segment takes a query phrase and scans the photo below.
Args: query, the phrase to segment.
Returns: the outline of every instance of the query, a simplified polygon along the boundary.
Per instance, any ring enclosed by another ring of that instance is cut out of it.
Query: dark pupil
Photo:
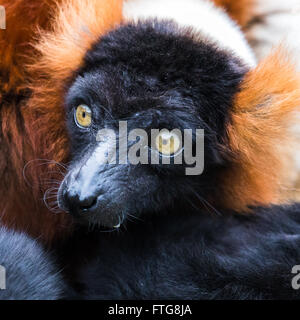
[[[86,117],[86,113],[87,112],[83,111],[82,116],[84,119]]]

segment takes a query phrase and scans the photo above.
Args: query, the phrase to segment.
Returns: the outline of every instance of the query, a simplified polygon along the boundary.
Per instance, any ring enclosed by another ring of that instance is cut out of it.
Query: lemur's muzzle
[[[107,154],[107,144],[103,143],[99,143],[95,149],[87,157],[78,163],[71,169],[60,186],[58,197],[58,201],[60,208],[77,218],[91,222],[100,224],[106,227],[118,227],[123,220],[123,214],[120,205],[120,191],[118,195],[118,180],[121,168],[115,165],[105,163],[104,155]]]

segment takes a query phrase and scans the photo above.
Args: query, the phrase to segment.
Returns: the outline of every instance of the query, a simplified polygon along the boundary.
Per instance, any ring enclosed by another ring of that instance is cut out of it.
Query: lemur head
[[[99,224],[108,227],[119,226],[128,215],[138,215],[149,211],[156,212],[177,204],[183,199],[192,203],[195,199],[206,201],[211,194],[220,172],[228,165],[220,147],[226,139],[226,126],[235,96],[247,69],[238,58],[188,29],[179,28],[175,23],[168,21],[160,22],[152,20],[147,22],[133,23],[121,27],[102,38],[87,54],[81,67],[67,92],[65,102],[72,160],[69,171],[60,187],[58,198],[60,207],[85,221]],[[187,154],[188,135],[184,135],[184,130],[192,130],[190,147],[194,156],[200,153],[196,132],[200,129],[204,130],[204,171],[188,174],[186,169],[193,166],[183,156],[181,164],[175,163],[175,157]],[[131,161],[121,162],[120,148],[126,147],[126,154],[137,142],[141,148],[132,152],[142,159],[141,152],[146,152],[147,159],[138,164]],[[147,137],[127,137],[133,129],[143,129]],[[117,155],[114,162],[102,161],[114,146]],[[97,137],[104,128],[111,134],[104,139]],[[120,133],[120,123],[125,124],[127,132]],[[158,162],[153,163],[152,154],[157,154]],[[154,137],[151,130],[163,130]],[[176,130],[170,133],[162,129]],[[169,164],[163,162],[168,157]]]

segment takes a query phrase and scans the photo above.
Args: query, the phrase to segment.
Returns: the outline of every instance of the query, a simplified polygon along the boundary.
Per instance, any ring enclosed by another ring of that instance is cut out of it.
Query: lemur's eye
[[[92,112],[90,108],[86,105],[82,105],[84,104],[80,105],[75,109],[74,115],[75,121],[77,125],[78,126],[82,128],[87,128],[91,125],[92,121]]]
[[[181,142],[180,138],[177,134],[167,131],[161,131],[156,138],[156,147],[159,152],[164,156],[171,156],[175,154],[179,151],[181,146]]]

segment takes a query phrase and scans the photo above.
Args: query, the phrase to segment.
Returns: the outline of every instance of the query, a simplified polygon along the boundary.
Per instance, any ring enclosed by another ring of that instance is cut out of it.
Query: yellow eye
[[[80,105],[76,108],[74,116],[76,124],[80,127],[87,128],[91,125],[92,121],[92,112],[90,108],[88,106],[84,105]]]
[[[169,156],[176,154],[180,149],[181,147],[181,141],[180,137],[176,134],[167,130],[159,133],[159,134],[156,138],[156,147],[157,149],[162,155]]]

